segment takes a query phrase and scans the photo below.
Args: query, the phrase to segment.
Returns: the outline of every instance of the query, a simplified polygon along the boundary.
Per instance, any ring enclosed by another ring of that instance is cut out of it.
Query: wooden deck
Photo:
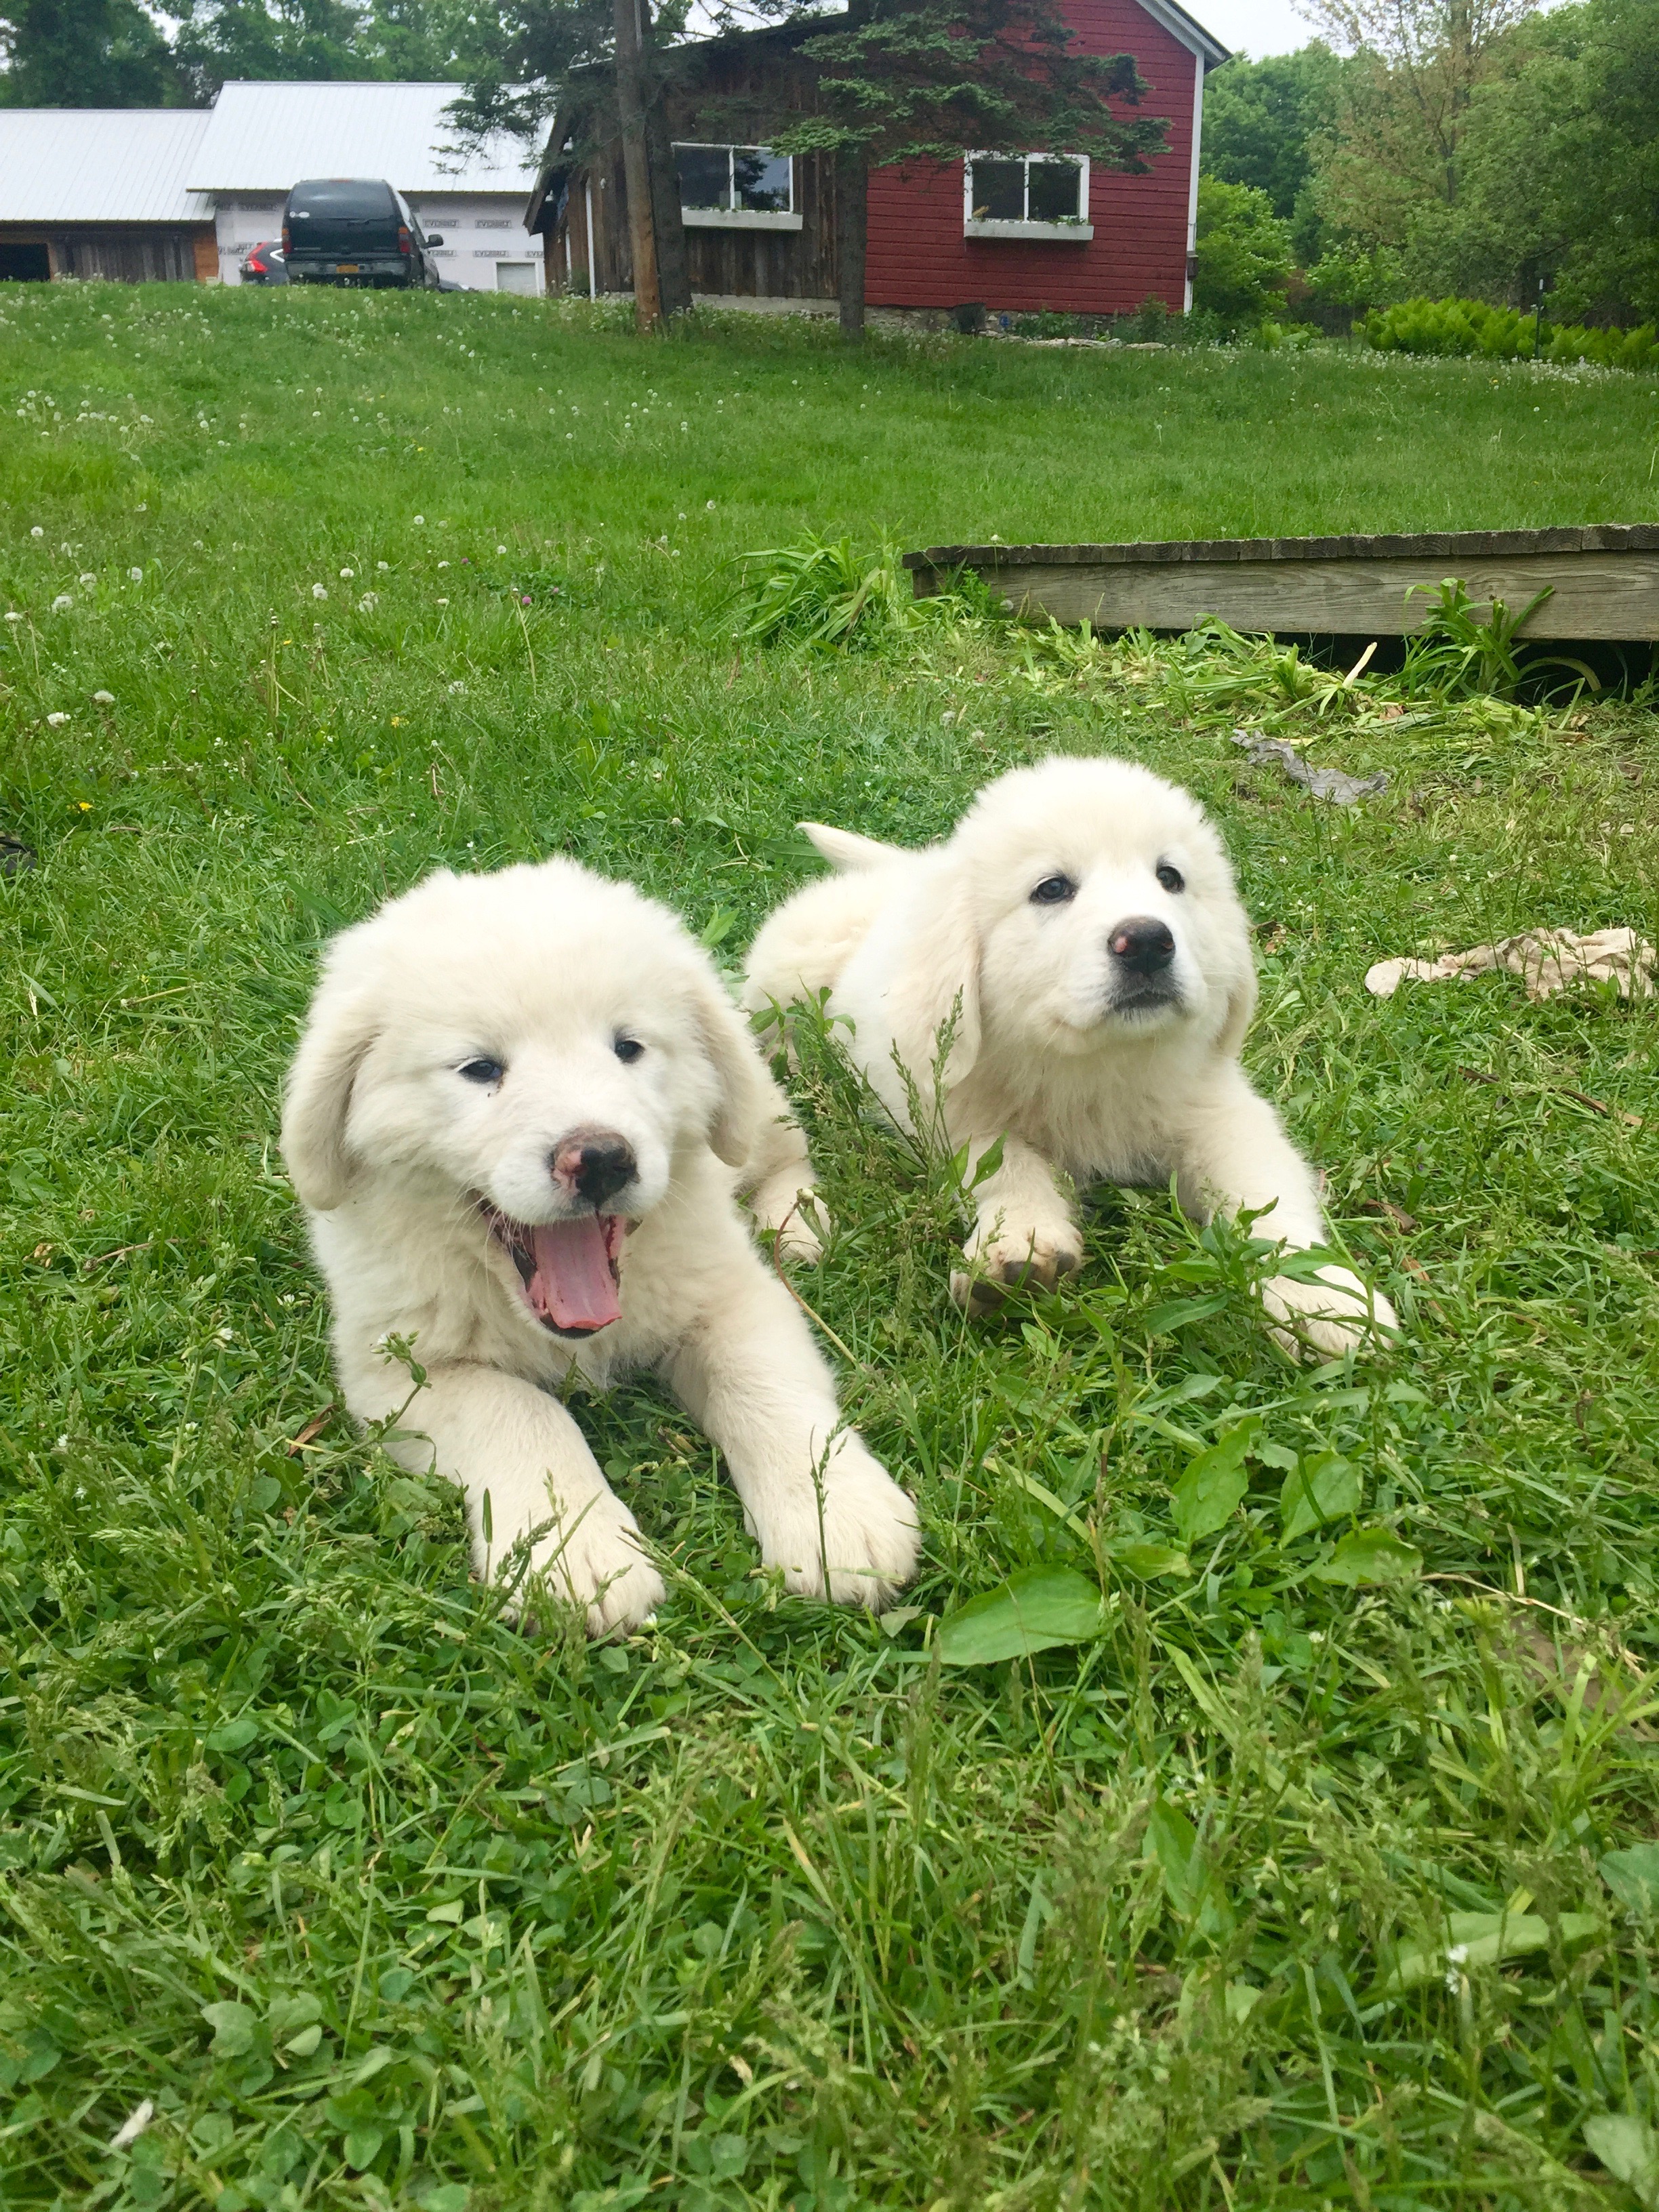
[[[1509,532],[1097,544],[937,546],[904,556],[917,597],[934,594],[960,568],[973,568],[1018,617],[1115,631],[1133,627],[1181,632],[1213,614],[1242,631],[1404,635],[1422,623],[1441,581],[1456,577],[1480,609],[1499,599],[1515,613],[1547,586],[1553,588],[1521,633],[1528,640],[1659,641],[1659,524]],[[1416,586],[1428,586],[1430,596],[1407,596]]]

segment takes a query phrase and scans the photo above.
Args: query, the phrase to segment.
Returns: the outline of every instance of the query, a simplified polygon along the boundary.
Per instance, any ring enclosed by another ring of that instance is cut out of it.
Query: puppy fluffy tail
[[[838,872],[860,872],[887,865],[903,857],[901,849],[850,832],[812,822],[801,822],[797,825],[819,853]]]

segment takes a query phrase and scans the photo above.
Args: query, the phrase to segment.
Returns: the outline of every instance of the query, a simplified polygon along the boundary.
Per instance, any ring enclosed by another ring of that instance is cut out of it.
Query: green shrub
[[[1530,359],[1537,349],[1543,357],[1559,363],[1588,361],[1603,366],[1639,370],[1659,364],[1659,335],[1651,323],[1629,331],[1538,323],[1533,314],[1474,300],[1415,298],[1368,315],[1363,326],[1368,341],[1376,349],[1425,356]]]
[[[1267,193],[1255,188],[1203,177],[1199,184],[1194,307],[1218,315],[1231,329],[1255,325],[1285,309],[1286,283],[1293,262],[1289,226],[1275,216]]]
[[[1366,254],[1352,249],[1330,249],[1304,271],[1310,296],[1321,305],[1358,310],[1378,308],[1401,289],[1398,257],[1384,246]]]
[[[896,546],[884,538],[872,552],[808,531],[791,545],[754,551],[744,556],[744,576],[735,599],[739,618],[732,635],[741,642],[837,650],[878,647],[920,629],[988,615],[993,605],[988,590],[974,572],[963,571],[949,588],[918,599]]]

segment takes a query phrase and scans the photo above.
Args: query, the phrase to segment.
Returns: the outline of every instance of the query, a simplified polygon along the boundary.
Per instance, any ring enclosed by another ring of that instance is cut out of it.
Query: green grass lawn
[[[1314,808],[1226,741],[1268,703],[1179,654],[1057,655],[972,619],[810,661],[733,644],[732,559],[815,527],[903,544],[1639,521],[1659,514],[1654,380],[1346,354],[1101,353],[882,339],[846,356],[826,331],[755,322],[660,344],[505,301],[86,287],[0,288],[0,827],[40,855],[0,890],[7,1063],[0,1285],[0,2151],[7,2203],[121,2206],[903,2209],[1561,2206],[1659,2203],[1648,2118],[1659,2083],[1655,1442],[1659,1381],[1659,1104],[1653,1007],[1577,992],[1536,1006],[1507,978],[1368,999],[1366,964],[1538,925],[1659,927],[1659,745],[1643,708],[1338,714],[1322,757],[1394,779],[1354,814]],[[927,1561],[908,1613],[884,1625],[785,1598],[761,1572],[709,1448],[648,1389],[580,1409],[598,1454],[675,1565],[669,1606],[625,1647],[518,1634],[469,1577],[453,1496],[400,1473],[332,1414],[323,1304],[276,1145],[277,1089],[327,933],[425,872],[568,851],[673,901],[727,960],[809,864],[799,815],[915,841],[939,834],[988,775],[1054,748],[1122,750],[1191,784],[1223,823],[1260,935],[1264,994],[1252,1065],[1327,1173],[1336,1230],[1407,1317],[1399,1348],[1376,1364],[1294,1370],[1264,1336],[1237,1239],[1194,1237],[1158,1192],[1097,1196],[1086,1270],[1061,1298],[970,1326],[949,1305],[950,1192],[816,1061],[802,1090],[839,1231],[804,1291],[838,1342],[848,1406],[923,1506]],[[941,1668],[936,1617],[1039,1562],[1103,1580],[1104,1633],[1020,1664]],[[1249,1423],[1248,1495],[1175,1572],[1176,1486],[1196,1453]],[[1421,1565],[1385,1583],[1342,1581],[1354,1529],[1390,1531]],[[1297,1532],[1280,1504],[1299,1470],[1346,1503],[1331,1524]]]

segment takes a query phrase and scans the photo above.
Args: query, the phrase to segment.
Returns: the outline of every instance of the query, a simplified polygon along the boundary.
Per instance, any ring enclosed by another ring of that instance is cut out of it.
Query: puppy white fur
[[[756,1012],[820,997],[850,1028],[850,1052],[888,1110],[902,1124],[909,1116],[903,1070],[931,1109],[940,1036],[955,1022],[940,1087],[945,1135],[975,1164],[1000,1137],[1001,1163],[972,1192],[977,1220],[951,1289],[964,1306],[994,1304],[1001,1285],[1027,1279],[1048,1287],[1081,1263],[1082,1246],[1073,1205],[1061,1182],[1166,1183],[1172,1172],[1190,1214],[1270,1208],[1255,1231],[1300,1249],[1324,1242],[1316,1179],[1238,1063],[1257,990],[1248,926],[1220,841],[1193,797],[1134,763],[1060,757],[1006,775],[983,790],[948,841],[922,852],[903,851],[811,823],[801,826],[840,873],[801,890],[769,919],[749,955],[744,1002]],[[1276,1277],[1263,1291],[1281,1338],[1335,1354],[1395,1317],[1349,1270],[1328,1266],[1316,1284]],[[791,1188],[810,1172],[803,1158],[772,1182]]]
[[[628,1370],[653,1371],[724,1454],[750,1532],[791,1589],[880,1607],[915,1570],[919,1542],[913,1504],[839,1416],[832,1378],[794,1302],[757,1252],[733,1199],[739,1169],[776,1154],[785,1104],[709,962],[672,914],[627,887],[556,860],[479,876],[434,875],[333,942],[293,1069],[283,1116],[283,1148],[333,1302],[336,1364],[349,1409],[362,1422],[392,1414],[410,1395],[409,1370],[386,1352],[387,1337],[407,1339],[426,1376],[387,1445],[409,1467],[437,1469],[464,1486],[476,1565],[531,1537],[530,1562],[584,1609],[592,1634],[640,1623],[662,1600],[664,1583],[637,1544],[635,1517],[609,1487],[558,1391],[574,1370],[599,1388]]]

